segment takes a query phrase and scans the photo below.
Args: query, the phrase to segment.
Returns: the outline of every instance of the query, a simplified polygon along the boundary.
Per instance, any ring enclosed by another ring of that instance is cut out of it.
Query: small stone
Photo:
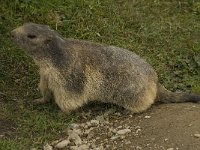
[[[95,150],[104,150],[103,146],[101,145],[100,147],[96,147]]]
[[[151,116],[146,116],[143,118],[147,119],[151,118]]]
[[[72,129],[76,129],[79,128],[80,125],[75,123],[73,123],[68,126]]]
[[[86,126],[84,127],[88,127],[86,128],[91,127],[91,122],[86,122]]]
[[[56,140],[52,142],[51,143],[50,145],[54,146],[55,145],[61,141],[62,140]]]
[[[194,137],[199,138],[200,138],[200,134],[194,134]]]
[[[111,130],[113,133],[117,133],[117,131],[118,130],[115,129]]]
[[[141,127],[140,126],[136,126],[135,129],[141,129]]]
[[[78,146],[70,146],[70,150],[78,150]]]
[[[105,123],[103,124],[107,124],[111,123],[107,120],[103,122]]]
[[[167,137],[165,140],[164,138],[164,141],[168,141]]]
[[[136,150],[142,150],[142,147],[140,146],[136,146]]]
[[[117,134],[121,135],[126,134],[131,132],[131,130],[129,129],[124,129],[117,131]]]
[[[78,147],[78,150],[88,150],[89,148],[89,146],[85,144],[81,145]]]
[[[110,145],[106,145],[107,150],[109,148],[110,150]]]
[[[92,139],[92,142],[96,142],[96,139]]]
[[[78,135],[82,135],[82,130],[80,129],[74,129],[72,130],[78,134]]]
[[[99,124],[99,120],[92,120],[90,121],[91,125],[96,126],[100,125]]]
[[[127,145],[132,143],[130,141],[126,141],[125,144]]]
[[[109,139],[114,140],[118,138],[120,137],[118,136],[113,136]]]
[[[137,129],[136,132],[137,133],[141,132],[141,129]]]
[[[121,113],[118,112],[114,114],[117,116],[121,116]]]
[[[88,129],[90,126],[87,125],[89,124],[85,124],[83,127],[84,129]]]
[[[130,129],[130,126],[126,124],[125,127],[126,128]]]
[[[174,148],[169,148],[166,150],[174,150]]]
[[[47,143],[48,144],[44,145],[43,150],[53,150],[53,147]]]
[[[87,123],[82,123],[81,122],[80,127],[83,127],[84,128],[86,124]]]
[[[102,123],[105,122],[104,116],[102,114],[101,116],[97,116],[96,119],[97,120]]]
[[[123,127],[121,126],[116,127],[119,129],[120,129]]]
[[[64,147],[68,146],[68,145],[70,142],[68,139],[66,140],[64,140],[56,144],[55,148],[60,149],[64,148]]]
[[[85,130],[84,134],[88,135],[94,128],[90,127],[92,128],[90,128],[87,130]]]
[[[96,147],[96,146],[93,142],[91,145],[92,150],[93,149],[97,148]]]
[[[82,143],[82,141],[80,137],[76,132],[69,130],[68,132],[69,136],[69,140],[74,140],[72,141],[76,144],[74,145],[81,145]]]
[[[99,140],[100,138],[101,137],[96,137],[96,140]]]
[[[87,130],[85,134],[87,137],[87,139],[93,139],[91,138],[95,137],[95,131],[94,133],[93,129],[89,130]]]

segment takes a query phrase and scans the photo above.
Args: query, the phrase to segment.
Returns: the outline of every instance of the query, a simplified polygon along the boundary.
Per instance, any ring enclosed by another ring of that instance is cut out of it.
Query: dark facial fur
[[[43,57],[45,56],[45,52],[43,46],[44,48],[46,43],[47,44],[51,42],[53,38],[55,33],[49,27],[45,25],[39,25],[32,23],[27,23],[17,28],[11,32],[11,35],[13,39],[18,46],[23,49],[30,55],[34,57]]]

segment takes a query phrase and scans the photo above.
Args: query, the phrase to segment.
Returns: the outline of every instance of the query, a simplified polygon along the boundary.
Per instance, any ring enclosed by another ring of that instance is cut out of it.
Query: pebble
[[[88,135],[94,128],[90,127],[92,128],[88,128],[90,129],[85,130],[84,134]]]
[[[86,128],[91,127],[91,122],[86,122],[85,128],[86,127],[88,127]]]
[[[200,134],[194,134],[194,137],[199,138],[200,138]]]
[[[96,147],[95,150],[104,150],[104,147],[102,146],[98,147]]]
[[[126,145],[131,144],[131,141],[126,141],[125,143]]]
[[[120,129],[123,127],[121,126],[116,127],[119,129]]]
[[[138,150],[142,150],[142,147],[140,146],[136,146],[136,149]]]
[[[55,148],[60,149],[64,148],[64,147],[68,146],[68,145],[70,142],[68,139],[66,140],[64,140],[56,144]]]
[[[118,138],[120,137],[118,136],[113,136],[109,139],[114,140]]]
[[[117,131],[118,130],[115,129],[111,130],[113,133],[117,133]]]
[[[135,129],[141,129],[141,127],[140,126],[136,126]]]
[[[168,141],[167,137],[165,140],[164,138],[164,141]]]
[[[74,140],[72,141],[76,144],[74,145],[81,145],[82,143],[82,141],[79,135],[75,132],[71,130],[68,131],[69,136],[69,140]]]
[[[85,144],[78,146],[70,146],[70,149],[73,150],[89,150],[89,146]]]
[[[73,123],[68,126],[72,129],[76,129],[80,127],[80,125],[75,123]]]
[[[174,148],[169,148],[166,150],[174,150]]]
[[[70,150],[78,150],[78,146],[70,146]]]
[[[90,121],[91,125],[96,126],[100,125],[99,124],[99,120],[92,120]]]
[[[121,129],[123,130],[119,130],[116,132],[119,136],[120,135],[126,134],[131,132],[131,130],[129,129]]]
[[[44,145],[43,150],[53,150],[53,147],[47,143],[48,144]]]
[[[137,129],[136,132],[137,133],[141,132],[141,129]]]
[[[151,116],[146,116],[143,118],[147,119],[151,118]]]
[[[74,129],[72,130],[78,134],[78,135],[82,135],[82,130],[80,129]]]
[[[78,150],[88,150],[89,148],[89,146],[85,144],[84,144],[80,146],[79,145]]]
[[[62,140],[54,140],[56,141],[52,141],[50,145],[54,146]]]
[[[105,119],[103,115],[99,116],[97,116],[96,119],[97,120],[102,123],[105,122]]]
[[[114,114],[117,116],[121,116],[121,113],[118,112]]]

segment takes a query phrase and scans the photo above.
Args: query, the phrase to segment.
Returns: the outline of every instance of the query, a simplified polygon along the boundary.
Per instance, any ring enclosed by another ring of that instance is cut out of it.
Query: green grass
[[[200,11],[200,3],[196,0],[182,0],[184,1],[174,0],[169,1],[161,0],[137,0],[133,1],[113,0],[51,0],[47,1],[43,0],[37,1],[23,0],[5,1],[1,1],[0,10],[0,91],[6,95],[1,102],[0,115],[2,119],[7,119],[11,120],[17,125],[16,130],[12,135],[0,141],[0,149],[8,150],[11,149],[26,149],[32,147],[40,147],[46,142],[50,140],[54,140],[59,137],[61,132],[66,129],[68,124],[77,118],[72,115],[64,115],[55,105],[49,105],[34,107],[30,100],[38,97],[39,93],[37,89],[38,75],[37,68],[29,57],[25,55],[23,51],[15,46],[10,39],[10,31],[25,22],[32,22],[51,25],[50,26],[66,37],[82,39],[119,46],[133,51],[143,57],[155,68],[158,73],[160,81],[169,89],[174,90],[192,91],[200,94]]]

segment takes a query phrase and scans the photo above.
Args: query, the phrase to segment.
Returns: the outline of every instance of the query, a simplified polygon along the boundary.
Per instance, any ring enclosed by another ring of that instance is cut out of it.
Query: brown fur
[[[200,101],[200,96],[182,93],[174,93],[167,90],[161,85],[158,82],[157,74],[151,66],[146,62],[134,53],[124,49],[112,46],[108,46],[79,40],[67,39],[62,38],[58,33],[52,30],[48,26],[31,23],[28,23],[12,31],[12,36],[15,42],[31,56],[40,69],[40,82],[39,87],[43,97],[42,99],[38,99],[34,102],[41,103],[48,102],[52,97],[60,108],[65,112],[69,112],[78,108],[91,101],[99,101],[116,104],[125,108],[133,112],[140,112],[144,111],[157,101],[166,102],[182,102],[191,101],[196,102]]]

